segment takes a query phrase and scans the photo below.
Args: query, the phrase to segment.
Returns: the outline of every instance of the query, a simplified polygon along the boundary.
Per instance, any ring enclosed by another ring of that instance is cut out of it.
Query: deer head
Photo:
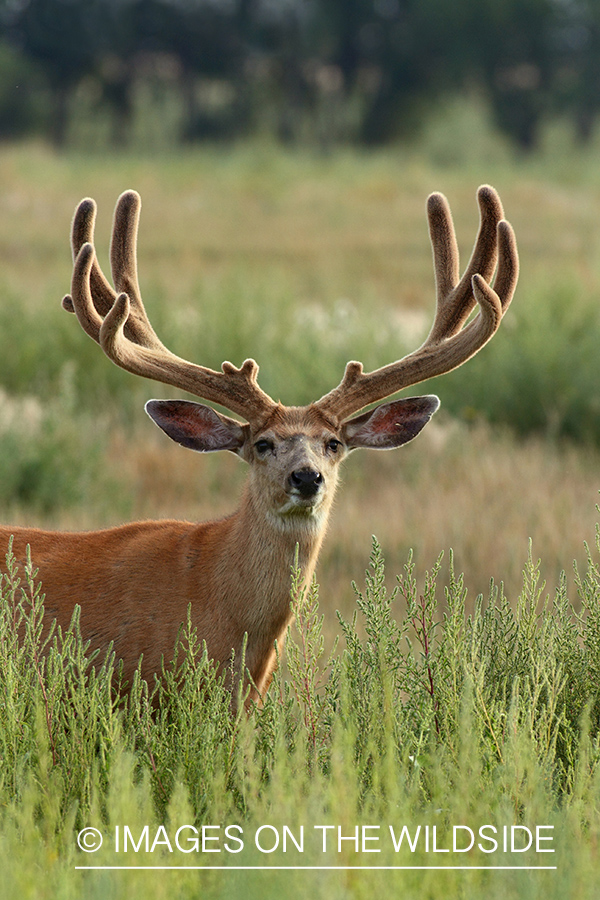
[[[64,308],[75,313],[83,329],[97,342],[112,361],[130,372],[180,388],[233,412],[244,421],[228,417],[206,405],[185,401],[149,401],[145,409],[158,426],[179,445],[203,452],[229,449],[251,465],[249,489],[269,520],[281,528],[320,528],[326,519],[335,487],[339,462],[354,448],[389,449],[397,447],[417,436],[439,406],[438,397],[430,396],[395,400],[361,413],[366,407],[412,385],[457,368],[481,349],[497,330],[513,296],[518,276],[518,257],[512,228],[503,218],[501,202],[493,187],[479,187],[480,226],[470,261],[460,278],[457,245],[449,207],[442,194],[436,193],[428,197],[427,208],[435,271],[437,307],[431,331],[421,347],[402,359],[366,374],[360,362],[349,361],[340,385],[306,407],[286,407],[270,398],[257,384],[258,364],[249,358],[239,368],[225,361],[220,372],[187,361],[170,352],[155,334],[142,303],[137,274],[136,247],[141,201],[136,191],[127,191],[120,196],[115,212],[110,253],[114,290],[100,270],[93,244],[96,203],[86,198],[77,207],[72,228],[74,267],[71,294],[62,299]]]

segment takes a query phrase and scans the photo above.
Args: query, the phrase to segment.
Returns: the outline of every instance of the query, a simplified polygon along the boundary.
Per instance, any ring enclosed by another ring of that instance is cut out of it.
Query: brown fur
[[[259,693],[266,687],[275,663],[275,639],[281,647],[290,618],[290,575],[297,544],[304,579],[312,578],[337,482],[337,457],[326,458],[324,439],[335,434],[323,428],[323,417],[310,410],[278,410],[266,425],[244,445],[243,455],[252,461],[252,445],[258,437],[267,436],[278,441],[278,457],[254,463],[239,509],[226,519],[200,524],[172,521],[139,522],[101,531],[78,533],[51,532],[26,528],[0,527],[0,546],[6,546],[10,535],[14,535],[14,551],[19,561],[24,564],[27,544],[43,585],[47,622],[56,619],[63,628],[69,624],[76,603],[81,606],[81,628],[84,638],[103,651],[113,641],[117,659],[123,659],[125,677],[129,682],[143,653],[142,675],[150,681],[172,654],[180,625],[186,621],[188,605],[200,639],[206,641],[210,658],[226,663],[233,653],[239,662],[245,633],[248,634],[246,664]],[[316,504],[280,513],[290,498],[285,486],[289,472],[308,464],[319,465],[325,480]]]

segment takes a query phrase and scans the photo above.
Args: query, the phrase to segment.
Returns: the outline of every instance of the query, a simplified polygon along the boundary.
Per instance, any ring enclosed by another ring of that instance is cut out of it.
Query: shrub
[[[566,437],[578,441],[600,443],[600,396],[597,388],[600,383],[600,305],[595,298],[589,298],[575,277],[569,282],[545,285],[529,296],[520,296],[518,310],[509,311],[500,331],[481,354],[464,367],[446,376],[439,388],[445,408],[468,419],[479,415],[491,422],[506,425],[521,435],[541,433],[553,439]]]
[[[74,317],[63,311],[55,298],[34,311],[11,300],[10,295],[0,307],[0,383],[5,391],[14,396],[37,396],[45,406],[59,395],[67,395],[71,408],[64,410],[65,414],[101,412],[109,408],[114,411],[122,410],[125,420],[139,398],[142,385],[115,366],[110,364],[97,345],[83,335]]]
[[[298,623],[289,633],[289,677],[279,671],[263,703],[248,717],[230,714],[229,695],[189,624],[183,628],[173,662],[165,664],[162,681],[150,687],[138,678],[124,699],[113,690],[119,676],[111,653],[101,660],[80,640],[77,609],[69,630],[43,629],[43,595],[31,563],[19,574],[9,551],[0,589],[0,884],[4,897],[23,892],[38,896],[95,895],[101,873],[75,872],[75,865],[216,865],[229,870],[214,877],[189,870],[168,872],[169,895],[229,896],[235,865],[356,865],[365,861],[351,840],[359,822],[377,830],[378,866],[423,866],[430,872],[401,872],[405,897],[437,896],[531,896],[531,883],[521,875],[485,869],[499,860],[480,853],[461,856],[461,864],[475,867],[464,878],[452,870],[437,873],[423,842],[395,853],[384,835],[391,828],[435,826],[446,843],[453,823],[478,826],[484,823],[553,826],[556,872],[533,872],[537,887],[550,897],[587,898],[595,885],[594,841],[600,832],[600,706],[598,697],[600,594],[599,537],[586,572],[577,578],[583,611],[576,614],[562,579],[552,600],[544,600],[538,566],[530,558],[517,608],[513,611],[493,584],[487,601],[480,597],[472,617],[464,617],[465,584],[451,569],[442,613],[436,586],[441,559],[420,584],[410,558],[391,595],[386,588],[383,560],[375,542],[364,590],[356,590],[358,614],[341,624],[345,645],[324,661],[316,586],[304,593],[296,572],[292,600]],[[165,846],[184,822],[190,827],[235,825],[245,844],[235,853],[176,855]],[[301,827],[313,835],[300,855],[261,852],[250,836],[266,826],[272,843],[285,824],[298,841]],[[106,836],[100,854],[75,854],[77,832],[91,823]],[[348,895],[366,898],[385,873],[388,886],[395,873],[369,872],[369,880],[356,873]],[[338,826],[348,840],[339,852],[334,837],[325,852],[314,838],[314,825]],[[166,882],[157,873],[149,883],[138,874],[127,895],[162,896]],[[115,853],[114,828],[127,825],[141,850]],[[120,894],[125,871],[102,873],[103,896]],[[289,872],[288,893],[305,895],[309,870],[304,868],[299,882]],[[312,888],[318,897],[331,896],[332,880],[325,872]],[[523,854],[502,852],[502,865],[523,866]],[[264,895],[266,883],[257,874],[245,891]],[[143,846],[156,835],[161,838],[151,858]]]
[[[99,429],[86,417],[76,415],[66,393],[46,403],[30,396],[17,398],[9,395],[0,389],[0,503],[5,506],[27,506],[42,513],[48,513],[87,501],[92,491],[101,491],[115,480],[102,473],[102,457],[103,443]]]

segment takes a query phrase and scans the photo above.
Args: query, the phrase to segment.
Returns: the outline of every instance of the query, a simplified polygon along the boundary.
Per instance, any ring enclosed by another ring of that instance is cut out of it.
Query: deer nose
[[[289,482],[292,488],[296,489],[303,497],[310,497],[317,493],[323,481],[323,477],[320,472],[309,468],[302,468],[292,472],[289,477]]]

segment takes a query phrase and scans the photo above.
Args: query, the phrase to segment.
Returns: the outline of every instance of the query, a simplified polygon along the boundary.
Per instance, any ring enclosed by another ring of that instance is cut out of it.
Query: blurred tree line
[[[448,93],[476,89],[487,101],[497,125],[523,149],[535,148],[543,118],[559,112],[570,117],[581,140],[590,138],[600,104],[600,0],[391,0],[0,0],[0,138],[38,132],[50,136],[57,145],[65,144],[73,118],[84,97],[89,114],[108,114],[112,142],[126,144],[141,93],[151,107],[155,98],[167,95],[178,105],[177,140],[230,137],[266,128],[286,141],[315,139],[327,144],[344,140],[378,145],[394,137],[414,134],[434,100]]]

